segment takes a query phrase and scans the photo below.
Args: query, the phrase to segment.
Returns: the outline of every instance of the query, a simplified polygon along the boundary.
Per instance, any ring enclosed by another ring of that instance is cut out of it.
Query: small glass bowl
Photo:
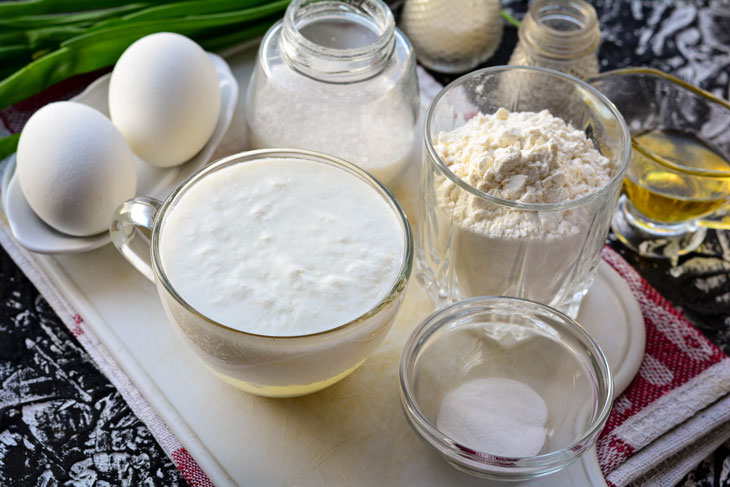
[[[459,302],[432,314],[413,333],[406,344],[400,363],[401,404],[408,421],[418,436],[456,468],[470,474],[495,480],[527,480],[563,470],[594,445],[606,421],[612,405],[613,382],[605,356],[596,343],[579,324],[561,312],[536,302],[510,297],[477,297]],[[547,407],[546,437],[543,447],[536,456],[507,457],[484,451],[478,451],[447,436],[436,427],[436,419],[445,395],[465,382],[484,378],[512,379],[527,385],[540,395]]]

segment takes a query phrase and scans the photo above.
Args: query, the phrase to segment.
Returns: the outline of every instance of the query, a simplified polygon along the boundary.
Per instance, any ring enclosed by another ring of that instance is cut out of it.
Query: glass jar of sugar
[[[382,0],[294,0],[288,8],[283,20],[272,26],[262,41],[246,99],[249,143],[253,148],[285,147],[320,151],[352,162],[376,177],[393,192],[408,212],[409,201],[417,191],[417,159],[416,126],[419,110],[419,97],[414,55],[410,43],[396,27],[390,8]]]
[[[509,65],[539,66],[561,71],[584,80],[597,74],[599,70],[597,52],[601,37],[600,29],[595,9],[584,0],[538,0],[532,3],[518,30],[519,41],[509,61]]]

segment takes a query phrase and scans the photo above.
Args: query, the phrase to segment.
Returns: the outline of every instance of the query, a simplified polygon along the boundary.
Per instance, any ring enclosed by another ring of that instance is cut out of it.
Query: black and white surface
[[[145,425],[135,416],[119,393],[95,367],[89,356],[4,250],[0,250],[0,486],[35,486],[52,487],[66,485],[78,487],[127,486],[172,486],[185,485],[175,466],[158,445]]]
[[[96,368],[85,351],[9,257],[0,248],[0,486],[176,486],[185,484],[173,464],[107,379]],[[604,1],[594,2],[602,24],[603,40],[600,50],[601,70],[638,65],[651,66],[677,75],[727,99],[730,79],[730,1],[676,2]],[[656,288],[682,310],[712,340],[730,354],[730,232],[712,232],[699,251],[682,258],[674,268],[666,261],[641,259],[611,239],[611,244]],[[730,486],[730,442],[726,443],[681,482],[681,486],[715,487]],[[516,42],[516,29],[507,26],[503,45],[486,65],[505,64]],[[504,0],[503,5],[520,18],[526,10],[526,2]],[[441,83],[454,79],[436,75]]]

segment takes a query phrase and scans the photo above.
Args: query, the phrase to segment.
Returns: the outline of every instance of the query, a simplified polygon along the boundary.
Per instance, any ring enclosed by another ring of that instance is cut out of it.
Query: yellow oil
[[[711,213],[726,204],[730,191],[730,163],[720,154],[695,136],[683,132],[658,130],[633,136],[634,141],[650,151],[676,164],[691,170],[715,171],[728,172],[728,177],[721,178],[695,175],[679,171],[660,164],[637,150],[632,150],[632,158],[629,170],[624,182],[624,189],[629,199],[636,209],[649,219],[666,223],[678,223],[694,219]]]

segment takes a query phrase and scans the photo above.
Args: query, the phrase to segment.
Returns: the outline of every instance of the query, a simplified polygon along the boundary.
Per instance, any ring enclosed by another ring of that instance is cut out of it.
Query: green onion
[[[515,27],[519,29],[521,22],[509,13],[506,9],[502,9],[500,12],[502,17],[510,24]]]
[[[22,1],[16,1],[0,2],[0,18],[7,19],[13,17],[37,15],[57,13],[65,13],[98,10],[98,9],[111,8],[127,5],[124,1],[118,0],[24,0]],[[155,3],[165,3],[171,0],[155,0]]]
[[[149,20],[165,18],[178,18],[187,16],[222,12],[247,8],[266,3],[266,0],[211,0],[205,1],[193,0],[191,1],[177,2],[169,4],[156,6],[132,13],[125,16],[120,19],[122,21],[132,21]]]
[[[24,30],[37,28],[70,24],[84,22],[91,22],[98,21],[131,13],[151,6],[151,3],[135,3],[117,7],[77,13],[57,13],[51,14],[22,16],[7,18],[0,18],[0,28],[7,28]]]
[[[27,31],[25,41],[32,50],[59,40],[65,35],[72,34],[60,42],[57,48],[26,65],[0,82],[0,108],[11,105],[69,77],[113,65],[128,46],[143,36],[162,31],[179,33],[200,41],[205,49],[218,50],[260,36],[281,14],[290,0],[280,0],[265,2],[261,0],[245,0],[237,2],[230,0],[197,0],[184,2],[177,2],[136,11],[125,17],[105,20],[90,28],[83,28],[77,24],[63,25]],[[32,2],[21,2],[28,5],[47,7],[44,0]],[[12,4],[0,4],[0,18],[2,18],[3,7]],[[22,46],[22,42],[13,42],[14,46]],[[62,4],[72,3],[65,0],[58,0]],[[249,7],[229,10],[242,5]]]
[[[271,25],[278,20],[278,16],[267,18],[260,24],[256,24],[250,27],[240,29],[225,35],[208,38],[203,38],[199,40],[200,45],[207,51],[220,51],[228,47],[243,43],[243,42],[263,36]]]
[[[17,145],[21,134],[14,134],[0,139],[0,160],[3,160],[10,155],[17,151]]]
[[[30,48],[25,45],[19,44],[15,45],[0,45],[0,60],[6,61],[5,60],[14,58],[19,57],[30,57],[32,52]]]

